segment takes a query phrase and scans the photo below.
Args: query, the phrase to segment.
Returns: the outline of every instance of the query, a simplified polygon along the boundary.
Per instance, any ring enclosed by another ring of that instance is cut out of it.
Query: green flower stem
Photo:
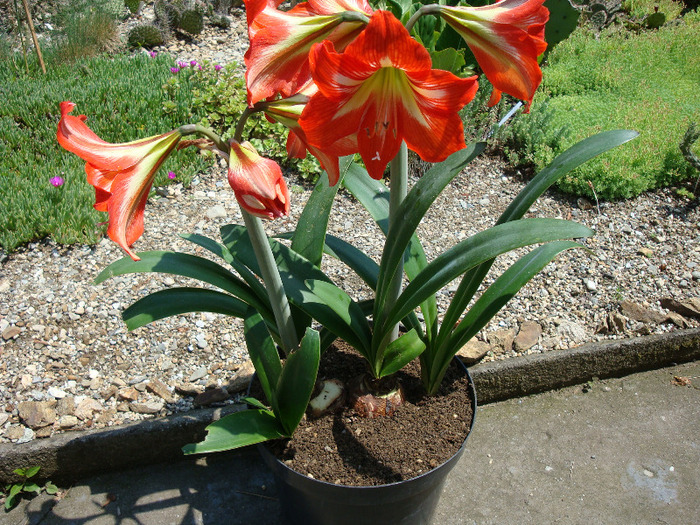
[[[437,4],[430,4],[423,6],[415,12],[413,16],[407,21],[405,28],[410,32],[417,21],[421,16],[429,14],[440,14],[441,6]]]
[[[394,223],[400,219],[396,216],[396,212],[407,195],[408,173],[408,156],[406,143],[402,141],[400,149],[396,156],[390,163],[390,197],[389,220],[389,232]],[[401,292],[403,280],[403,257],[398,266],[387,293],[385,304],[385,312],[389,312],[392,308],[397,300]],[[399,326],[398,324],[392,327],[390,342],[398,338]]]
[[[241,143],[242,141],[243,130],[248,118],[253,114],[263,110],[256,104],[252,108],[247,106],[238,121],[235,129],[233,138],[236,142]]]
[[[289,303],[284,290],[280,275],[271,250],[268,237],[265,232],[260,219],[250,214],[241,208],[242,215],[248,232],[271,304],[276,321],[284,351],[287,355],[299,345]]]
[[[197,124],[182,125],[178,130],[183,136],[194,134],[202,135],[213,141],[215,146],[227,160],[230,153],[230,145],[211,129]]]

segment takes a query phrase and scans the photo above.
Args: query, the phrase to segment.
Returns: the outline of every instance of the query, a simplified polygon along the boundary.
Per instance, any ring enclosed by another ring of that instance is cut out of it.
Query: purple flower
[[[187,68],[188,66],[187,62],[179,61],[177,62],[177,66],[181,69]]]
[[[170,171],[168,173],[168,178],[171,179],[171,180],[176,178],[176,174],[174,172]]]
[[[197,61],[195,60],[191,60],[193,61],[189,61],[191,62],[189,63],[191,67],[195,67],[197,65]]]
[[[64,183],[65,182],[63,178],[59,176],[58,176],[51,178],[49,182],[55,187],[61,187]]]
[[[222,68],[223,70],[223,66],[220,65],[220,64],[216,64],[214,68],[217,72],[221,70]]]
[[[150,51],[149,54],[151,58],[155,58],[157,54],[157,52],[155,51]]]
[[[180,71],[180,68],[176,67],[171,67],[170,69],[171,73],[176,74]]]

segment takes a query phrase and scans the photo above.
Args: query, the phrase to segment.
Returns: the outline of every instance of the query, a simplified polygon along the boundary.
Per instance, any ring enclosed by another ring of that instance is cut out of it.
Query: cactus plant
[[[124,0],[124,3],[129,10],[131,14],[138,14],[142,5],[142,1],[140,0]]]
[[[204,26],[203,19],[203,15],[198,9],[188,9],[183,12],[178,25],[178,28],[183,30],[193,35],[200,34]]]
[[[129,33],[128,38],[128,43],[130,47],[146,47],[148,48],[163,44],[165,40],[163,32],[157,26],[147,24],[136,25]]]
[[[160,25],[165,28],[172,29],[178,27],[184,8],[184,2],[179,2],[167,0],[157,0],[154,4],[154,10],[156,18]]]
[[[550,49],[559,42],[567,38],[577,27],[580,11],[572,6],[569,0],[546,0],[544,4],[550,12],[549,19],[545,28],[545,39]]]

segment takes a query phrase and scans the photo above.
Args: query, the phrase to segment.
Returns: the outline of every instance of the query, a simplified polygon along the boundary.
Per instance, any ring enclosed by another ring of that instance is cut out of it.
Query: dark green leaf
[[[268,401],[276,413],[277,399],[275,389],[282,371],[282,364],[276,346],[269,333],[266,325],[260,313],[248,311],[244,323],[244,334],[249,355],[257,373],[257,377],[260,383]]]
[[[378,331],[383,335],[387,327],[395,324],[410,311],[417,307],[426,296],[434,294],[448,283],[466,271],[501,254],[520,247],[567,238],[581,238],[591,236],[593,232],[589,228],[573,222],[555,219],[526,219],[498,225],[477,234],[461,242],[439,256],[422,271],[407,287],[401,295],[381,328],[375,326],[375,338]]]
[[[512,202],[499,218],[496,224],[501,224],[511,221],[521,219],[533,203],[552,185],[568,172],[596,156],[633,139],[639,134],[635,131],[625,130],[613,130],[592,136],[576,144],[555,158],[553,162],[530,181]],[[489,270],[493,261],[487,261],[467,272],[463,278],[445,315],[437,341],[437,346],[442,346],[451,328],[457,321],[470,302]]]
[[[286,433],[291,436],[301,420],[311,397],[316,381],[320,358],[320,340],[319,333],[313,329],[308,328],[299,348],[290,354],[285,363],[276,389],[279,411],[278,417]]]
[[[141,261],[134,261],[127,257],[121,259],[111,264],[101,272],[95,280],[96,285],[113,276],[134,273],[142,273],[159,272],[193,278],[216,286],[230,293],[260,311],[269,310],[269,306],[261,301],[246,283],[229,271],[218,264],[205,258],[183,253],[163,251],[140,252]]]
[[[218,452],[234,449],[274,439],[287,437],[278,421],[273,414],[266,410],[244,410],[224,417],[206,427],[208,434],[203,442],[185,445],[182,449],[185,455]]]
[[[304,208],[298,220],[291,247],[295,251],[307,259],[317,267],[321,266],[322,256],[329,216],[335,196],[342,183],[343,178],[352,161],[352,156],[342,157],[340,164],[340,178],[336,186],[330,186],[327,175],[320,177]]]
[[[492,283],[469,310],[459,324],[434,355],[425,355],[422,364],[426,369],[424,376],[429,378],[431,384],[426,386],[427,391],[431,393],[436,392],[454,354],[482,329],[505,304],[526,284],[562,251],[574,248],[584,248],[581,244],[571,241],[555,241],[537,247],[519,259]]]
[[[218,291],[196,288],[170,288],[153,293],[135,302],[122,313],[122,317],[130,331],[153,321],[175,315],[193,312],[208,312],[219,313],[241,318],[245,316],[249,306],[236,298]]]
[[[411,330],[389,344],[385,349],[383,362],[379,377],[383,377],[395,373],[421,354],[426,348],[425,344],[419,336],[416,330]]]

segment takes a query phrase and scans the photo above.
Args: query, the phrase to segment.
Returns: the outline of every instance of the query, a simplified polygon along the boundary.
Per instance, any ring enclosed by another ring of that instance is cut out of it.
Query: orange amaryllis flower
[[[60,106],[62,115],[58,125],[57,138],[61,146],[86,161],[87,181],[95,187],[96,198],[94,209],[109,213],[108,236],[126,251],[133,260],[140,259],[129,247],[144,233],[144,209],[153,180],[158,169],[180,140],[181,135],[177,130],[161,135],[131,142],[114,144],[103,141],[84,123],[86,115],[74,116],[69,114],[76,105],[71,102],[63,101]]]
[[[308,53],[313,44],[327,39],[335,43],[338,49],[342,49],[358,35],[365,26],[367,16],[371,15],[372,10],[366,0],[309,0],[285,12],[277,9],[282,0],[246,0],[250,46],[245,56],[248,102],[251,106],[261,100],[280,94],[285,98],[293,95],[310,80]]]
[[[280,168],[274,161],[260,156],[252,145],[246,141],[239,143],[232,139],[230,154],[228,177],[229,182],[241,207],[249,213],[262,218],[274,219],[288,214],[290,204],[288,191]]]
[[[323,42],[312,49],[310,57],[311,71],[319,92],[310,99],[299,121],[309,143],[324,151],[342,155],[359,151],[371,176],[380,179],[387,164],[397,154],[402,140],[423,159],[429,162],[440,162],[456,151],[465,147],[462,123],[458,111],[473,98],[478,87],[475,76],[463,80],[446,71],[431,69],[431,57],[424,47],[412,39],[402,24],[389,11],[378,11],[372,17],[365,31],[340,54],[336,52],[330,42]],[[357,149],[349,152],[340,141],[356,136]]]
[[[303,110],[310,99],[318,90],[314,82],[309,82],[300,92],[288,98],[263,103],[263,109],[268,120],[281,123],[289,129],[286,146],[289,158],[305,158],[307,150],[318,159],[323,169],[327,172],[330,185],[334,186],[339,180],[339,156],[334,154],[330,151],[324,151],[308,143],[304,132],[298,122]],[[353,144],[348,144],[348,140],[344,138],[343,142],[349,150],[353,150]]]
[[[545,50],[547,45],[544,39],[544,29],[550,13],[543,5],[544,0],[504,0],[491,5],[480,7],[460,7],[440,6],[439,10],[442,18],[462,36],[473,53],[484,73],[494,87],[489,104],[494,105],[500,100],[502,91],[527,102],[526,111],[528,111],[536,90],[543,78],[537,59]]]

